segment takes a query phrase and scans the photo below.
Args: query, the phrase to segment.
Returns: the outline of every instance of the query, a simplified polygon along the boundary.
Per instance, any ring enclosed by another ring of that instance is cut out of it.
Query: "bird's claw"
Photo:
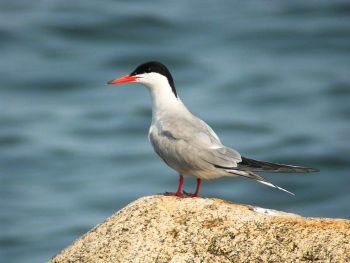
[[[194,193],[189,193],[184,191],[182,192],[166,192],[162,195],[166,196],[170,196],[185,197],[198,197],[198,194]]]
[[[198,193],[190,193],[183,191],[183,194],[188,197],[198,197]]]
[[[184,195],[183,194],[182,192],[166,192],[162,195],[167,196],[176,196],[180,197]]]

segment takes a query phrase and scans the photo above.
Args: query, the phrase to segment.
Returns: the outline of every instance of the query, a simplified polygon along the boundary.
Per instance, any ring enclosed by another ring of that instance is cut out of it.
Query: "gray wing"
[[[158,155],[170,166],[177,170],[184,169],[192,170],[195,169],[203,170],[212,169],[216,166],[231,167],[237,167],[237,163],[241,162],[241,155],[236,151],[223,145],[213,130],[204,122],[192,115],[191,118],[183,118],[175,117],[177,121],[174,121],[174,117],[165,118],[151,126],[149,137],[154,148]]]

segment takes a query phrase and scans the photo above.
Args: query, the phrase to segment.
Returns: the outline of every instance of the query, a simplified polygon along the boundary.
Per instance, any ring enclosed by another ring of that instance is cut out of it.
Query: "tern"
[[[222,144],[219,138],[210,126],[190,112],[180,99],[177,93],[172,75],[166,66],[159,62],[155,61],[150,61],[140,65],[128,75],[122,76],[109,81],[108,84],[118,84],[130,82],[140,83],[147,87],[150,93],[152,101],[152,120],[148,136],[151,143],[155,151],[164,162],[179,173],[179,184],[176,192],[165,193],[165,195],[198,197],[202,179],[212,179],[224,176],[239,176],[252,179],[258,182],[294,195],[293,193],[275,184],[256,173],[257,172],[303,173],[315,172],[320,171],[317,169],[298,166],[281,164],[256,160],[244,157],[237,151]],[[190,193],[182,192],[182,187],[184,180],[184,176],[193,176],[197,178],[197,185],[194,193]]]

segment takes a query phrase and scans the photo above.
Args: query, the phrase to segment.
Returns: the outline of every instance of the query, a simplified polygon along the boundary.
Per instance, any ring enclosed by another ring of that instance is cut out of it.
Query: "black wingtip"
[[[256,160],[248,158],[242,156],[242,162],[238,163],[238,169],[245,170],[249,170],[257,172],[269,172],[290,173],[304,173],[319,172],[320,170],[316,168],[306,167],[291,165],[275,163],[264,161]]]

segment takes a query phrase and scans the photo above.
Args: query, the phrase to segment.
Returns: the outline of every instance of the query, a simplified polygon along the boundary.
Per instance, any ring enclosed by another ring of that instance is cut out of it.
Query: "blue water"
[[[95,225],[125,205],[142,196],[174,190],[177,186],[177,175],[156,156],[146,138],[151,116],[149,95],[144,87],[131,84],[111,87],[104,84],[107,80],[130,72],[137,65],[148,60],[159,60],[166,64],[173,74],[179,95],[192,111],[211,125],[226,145],[233,147],[247,157],[321,168],[321,173],[305,175],[272,174],[266,176],[277,184],[296,193],[295,197],[244,179],[226,178],[204,182],[201,192],[202,196],[215,197],[312,216],[350,218],[350,5],[348,1],[175,1],[171,2],[159,1],[24,1],[2,0],[0,6],[0,260],[5,263],[18,262],[43,262]],[[186,178],[185,190],[192,190],[195,185],[194,178]]]

